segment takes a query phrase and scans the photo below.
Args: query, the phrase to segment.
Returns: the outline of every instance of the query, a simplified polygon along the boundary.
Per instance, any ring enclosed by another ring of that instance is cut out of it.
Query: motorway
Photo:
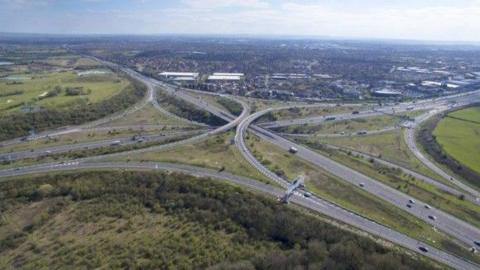
[[[455,176],[450,175],[440,168],[427,158],[417,146],[415,138],[415,129],[413,128],[411,129],[406,129],[404,135],[405,141],[409,149],[423,164],[436,173],[441,176],[450,181],[457,186],[473,195],[478,198],[480,198],[480,192],[459,180],[454,177]],[[445,107],[441,108],[438,108],[434,111],[425,117],[423,117],[415,122],[415,127],[421,123],[427,120],[434,115],[448,110],[450,107]],[[462,102],[459,107],[467,104],[467,102]],[[473,101],[469,100],[468,103]]]
[[[371,159],[375,160],[375,162],[394,169],[400,169],[402,172],[412,176],[419,180],[424,181],[424,182],[436,187],[439,190],[446,193],[451,194],[455,196],[459,196],[464,195],[466,199],[476,204],[480,204],[480,202],[478,198],[460,191],[422,174],[416,172],[404,167],[388,161],[366,153],[360,152],[350,148],[346,147],[341,147],[327,144],[323,144],[324,147],[336,150],[340,150],[347,151],[357,156],[361,157],[365,159]]]
[[[370,135],[379,134],[395,130],[400,129],[400,126],[389,126],[391,127],[386,127],[381,129],[371,130],[358,130],[354,132],[350,132],[348,133],[344,132],[338,133],[277,133],[280,135],[288,137],[292,137],[309,138],[314,137],[335,138],[342,137],[363,136]]]
[[[27,137],[27,140],[35,140],[69,134],[92,128],[104,124],[111,122],[115,120],[123,118],[128,115],[136,112],[144,108],[148,104],[153,102],[155,95],[155,90],[151,84],[144,82],[147,87],[147,92],[144,98],[132,106],[123,111],[119,112],[113,114],[100,119],[77,126],[69,127],[70,126],[63,127],[53,130],[43,132],[33,135]],[[24,138],[18,138],[10,140],[1,142],[1,146],[8,146],[23,143]],[[98,61],[110,67],[118,68],[118,66],[107,62],[96,59]],[[133,74],[129,71],[124,69],[124,72],[130,75]]]
[[[121,146],[151,142],[160,142],[173,139],[180,137],[191,136],[206,132],[206,130],[195,130],[191,131],[175,132],[154,135],[148,135],[138,136],[143,140],[132,139],[132,136],[96,141],[79,143],[60,145],[54,146],[14,152],[0,154],[0,161],[3,160],[11,161],[28,158],[34,158],[78,150],[94,149],[103,147],[116,146],[123,145]]]
[[[268,131],[264,130],[256,134],[264,139],[278,146],[287,152],[292,146],[298,149],[297,156],[307,161],[356,186],[364,183],[364,190],[394,205],[439,229],[468,245],[474,246],[473,240],[480,240],[480,230],[477,228],[461,220],[435,208],[427,209],[423,206],[427,204],[420,201],[412,208],[406,207],[411,197],[376,180],[328,158],[303,146],[297,144]],[[256,119],[269,112],[273,111],[273,109],[269,109],[258,112],[242,121],[237,129],[238,132],[242,132]],[[249,160],[258,170],[267,175],[264,171],[267,169],[257,161]],[[250,152],[244,143],[238,143],[242,153]],[[243,155],[248,159],[254,159],[253,155]],[[429,219],[430,215],[435,216],[436,220]],[[238,138],[241,139],[243,135],[237,133]],[[279,181],[279,179],[271,178],[275,181]]]
[[[375,180],[327,158],[301,146],[295,144],[277,135],[257,127],[253,126],[255,133],[265,139],[281,147],[286,151],[293,145],[299,149],[297,155],[302,158],[357,186],[361,183],[365,183],[365,190],[406,211],[421,219],[435,227],[460,240],[468,245],[473,245],[473,240],[480,239],[480,230],[477,228],[465,222],[434,208],[428,209],[424,207],[425,203],[417,202],[421,205],[410,208],[406,207],[410,197]],[[252,116],[247,117],[241,122],[237,128],[236,143],[240,146],[240,150],[251,164],[255,166],[260,172],[281,185],[285,186],[285,181],[274,174],[264,167],[250,155],[246,154],[248,151],[244,143],[238,142],[239,134],[247,128],[254,120],[273,109],[269,109],[256,113]],[[214,106],[207,106],[200,104],[197,105],[222,118],[226,114]],[[437,103],[445,104],[443,99],[432,104],[423,103],[421,107],[425,107],[438,106]],[[181,98],[189,95],[177,91],[175,94]],[[197,98],[191,97],[186,101],[199,103]],[[435,216],[437,220],[431,220],[428,216],[431,215]],[[287,107],[281,107],[274,110],[284,109]]]
[[[87,163],[71,162],[62,164],[51,164],[21,169],[14,171],[0,171],[0,178],[40,173],[55,172],[74,170],[94,170],[111,169],[164,170],[172,172],[179,172],[189,174],[200,177],[208,177],[219,180],[224,180],[273,197],[278,198],[283,195],[284,189],[273,187],[245,177],[233,175],[227,172],[220,172],[209,169],[187,165],[156,162],[123,162]],[[297,193],[292,196],[291,201],[296,204],[333,218],[344,223],[352,225],[357,228],[397,244],[405,248],[419,252],[418,247],[420,246],[428,248],[428,252],[421,254],[457,269],[479,269],[480,266],[439,250],[426,244],[404,235],[335,205],[317,198],[305,198]]]
[[[433,213],[439,218],[433,225],[442,230],[467,243],[471,244],[472,240],[480,239],[480,233],[476,228],[462,221],[453,218],[436,209],[426,210],[421,205],[407,210],[405,205],[409,197],[355,171],[330,160],[310,150],[298,145],[270,132],[255,126],[250,126],[256,134],[278,145],[287,151],[291,146],[295,146],[299,149],[298,156],[356,185],[361,181],[366,183],[369,192],[384,199],[405,210],[429,222],[426,214]],[[138,74],[138,73],[128,70],[125,72],[142,81],[147,81],[160,86],[169,93],[176,96],[228,121],[226,125],[186,140],[165,145],[96,157],[91,157],[67,162],[43,164],[0,171],[0,176],[9,176],[40,172],[67,170],[73,168],[83,168],[87,169],[103,165],[107,168],[115,167],[110,163],[99,163],[98,160],[109,156],[116,156],[124,154],[138,153],[160,149],[164,147],[172,147],[182,143],[187,143],[196,141],[230,129],[238,125],[237,130],[243,134],[253,121],[265,113],[266,111],[259,112],[249,117],[249,108],[245,103],[240,101],[243,107],[243,111],[241,115],[235,118],[229,113],[187,94],[182,91],[177,91],[169,86]],[[296,194],[293,201],[304,206],[316,209],[324,214],[371,233],[418,252],[417,247],[423,244],[402,234],[393,231],[381,225],[359,216],[349,211],[317,198],[306,199]],[[430,252],[423,254],[459,269],[476,269],[480,267],[430,247]],[[283,186],[287,182],[282,178],[274,180]],[[127,163],[122,163],[122,168],[128,168]],[[244,143],[238,142],[240,146],[246,148]],[[225,97],[235,99],[229,96]],[[148,99],[151,101],[152,96]]]
[[[443,98],[432,99],[414,103],[413,102],[401,103],[397,105],[390,105],[369,110],[358,110],[359,114],[343,113],[319,116],[314,116],[302,118],[275,121],[271,122],[266,122],[258,124],[260,127],[271,129],[295,125],[314,124],[320,124],[326,122],[335,122],[339,121],[370,117],[385,115],[389,115],[394,116],[398,113],[403,113],[414,110],[427,110],[434,109],[439,106],[445,105],[454,97],[461,98],[464,94],[452,96],[449,99]],[[334,118],[335,119],[327,120],[330,118]],[[479,93],[477,90],[475,93]],[[472,92],[471,95],[475,95]]]
[[[253,126],[255,133],[264,139],[279,146],[287,151],[293,146],[299,149],[297,156],[315,165],[352,184],[357,186],[361,183],[365,184],[365,190],[378,197],[404,210],[461,241],[468,245],[472,246],[474,240],[480,240],[480,230],[477,228],[459,219],[434,208],[428,209],[424,207],[425,203],[419,201],[417,206],[410,208],[407,207],[410,197],[403,193],[379,182],[354,170],[327,158],[311,150],[296,144],[266,130]],[[244,153],[249,152],[244,143],[237,143],[243,156],[262,173],[277,183],[282,183],[283,179],[276,177],[257,161],[254,161],[253,155],[249,155]],[[240,133],[245,130],[254,120],[271,111],[285,109],[289,107],[280,107],[278,108],[265,110],[244,118],[237,128],[236,143],[240,137]],[[442,98],[429,103],[425,102],[417,103],[417,109],[422,108],[431,108],[445,103],[448,99]],[[214,106],[207,106],[200,104],[195,104],[220,117],[224,118],[225,114],[219,109]],[[179,91],[173,93],[180,98],[187,96],[186,100],[190,102],[199,103],[199,100]],[[467,99],[471,99],[471,95],[477,96],[480,92],[467,94]],[[410,105],[401,103],[401,107],[407,109]],[[430,215],[436,216],[436,220],[429,219]],[[462,94],[454,97],[456,99],[466,95]],[[401,109],[395,109],[397,112]]]

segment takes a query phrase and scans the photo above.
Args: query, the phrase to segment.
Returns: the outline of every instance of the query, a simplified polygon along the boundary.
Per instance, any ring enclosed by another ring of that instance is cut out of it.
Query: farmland
[[[433,132],[437,142],[446,153],[459,162],[474,171],[480,174],[480,106],[477,106],[453,112],[449,114],[440,121]]]

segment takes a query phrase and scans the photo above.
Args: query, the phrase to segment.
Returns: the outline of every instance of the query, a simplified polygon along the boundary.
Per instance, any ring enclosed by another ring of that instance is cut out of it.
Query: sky
[[[292,36],[310,36],[367,39],[371,38],[446,41],[469,41],[480,42],[480,0],[308,0],[139,0],[0,0],[0,32],[44,33],[61,34],[206,34]]]

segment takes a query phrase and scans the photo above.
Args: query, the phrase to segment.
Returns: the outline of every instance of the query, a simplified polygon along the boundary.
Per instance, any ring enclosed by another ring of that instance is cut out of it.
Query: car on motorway
[[[436,220],[436,216],[432,215],[428,215],[428,218],[435,221]]]
[[[480,247],[480,240],[474,240],[473,243],[478,246]]]
[[[426,204],[424,207],[427,209],[431,209],[431,206],[430,206]]]
[[[331,121],[336,120],[336,117],[326,117],[325,120],[327,121]]]
[[[121,143],[121,141],[119,140],[114,140],[116,141],[112,141],[110,145],[113,146],[120,145]]]
[[[428,253],[428,248],[421,246],[419,246],[419,250],[426,253],[427,251]]]
[[[297,148],[292,146],[292,147],[289,148],[289,152],[293,154],[297,153],[298,151],[298,149]]]
[[[312,194],[310,192],[306,192],[303,194],[305,198],[306,196],[307,198],[312,197]]]
[[[412,205],[410,204],[405,205],[409,208],[412,208]]]
[[[363,131],[359,131],[358,130],[357,135],[366,135],[367,133],[367,131],[361,130]]]
[[[414,204],[415,204],[415,200],[411,199],[409,199],[409,203]]]
[[[352,114],[355,115],[361,113],[358,111],[353,111]]]
[[[363,183],[359,183],[359,186],[363,188],[364,186],[365,188],[365,184],[362,182]]]

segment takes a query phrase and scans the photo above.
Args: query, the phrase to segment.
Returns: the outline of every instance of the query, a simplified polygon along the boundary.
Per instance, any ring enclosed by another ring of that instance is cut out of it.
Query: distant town
[[[395,44],[390,46],[352,41],[327,41],[295,40],[286,41],[266,40],[247,40],[194,38],[184,40],[180,39],[154,42],[142,43],[139,49],[126,42],[120,45],[112,43],[93,43],[76,48],[113,60],[119,61],[139,71],[164,81],[180,86],[204,91],[224,93],[255,97],[283,99],[360,99],[384,98],[401,100],[440,96],[470,90],[480,85],[480,65],[477,51],[464,48],[453,50],[447,46]]]

